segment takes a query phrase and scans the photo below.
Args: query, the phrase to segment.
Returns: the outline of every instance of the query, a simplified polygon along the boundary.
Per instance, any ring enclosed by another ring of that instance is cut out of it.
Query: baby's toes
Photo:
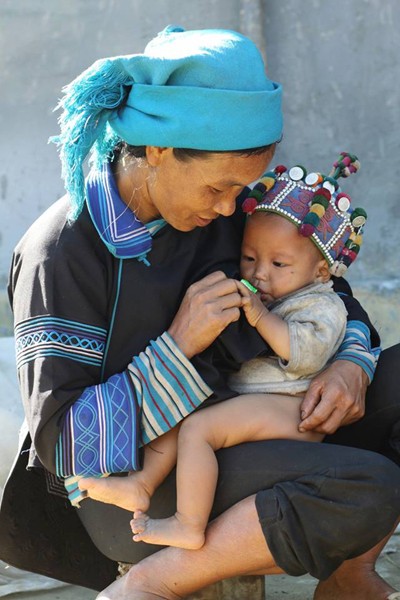
[[[145,529],[145,525],[142,519],[132,519],[130,523],[132,533],[137,534],[143,533]]]
[[[131,529],[134,534],[140,534],[144,532],[146,528],[146,525],[149,519],[148,515],[143,515],[143,516],[136,518],[132,519],[130,522]]]

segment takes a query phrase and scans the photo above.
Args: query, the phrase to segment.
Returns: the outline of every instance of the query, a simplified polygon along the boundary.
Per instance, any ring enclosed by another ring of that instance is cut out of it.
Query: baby
[[[218,472],[215,450],[246,442],[278,438],[322,441],[322,434],[301,431],[300,404],[312,378],[334,357],[345,335],[347,314],[343,303],[332,289],[331,274],[342,275],[357,255],[367,214],[361,209],[350,210],[350,198],[339,190],[337,178],[358,169],[359,164],[356,157],[343,153],[329,176],[306,172],[300,165],[289,169],[279,167],[263,176],[242,206],[248,214],[242,245],[240,269],[242,281],[237,284],[246,318],[272,349],[274,356],[256,358],[244,364],[239,371],[230,377],[229,386],[242,395],[194,413],[185,419],[182,424],[158,439],[145,449],[144,469],[124,477],[98,481],[90,479],[81,482],[85,488],[102,485],[102,501],[105,489],[110,488],[110,500],[135,512],[131,524],[134,540],[193,549],[201,547],[213,501]],[[177,462],[177,513],[166,519],[151,519],[146,513],[153,492]]]

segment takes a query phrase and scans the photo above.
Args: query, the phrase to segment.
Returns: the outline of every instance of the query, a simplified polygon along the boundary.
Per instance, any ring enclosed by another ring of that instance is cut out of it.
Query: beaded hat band
[[[342,192],[337,181],[339,177],[347,177],[359,169],[360,164],[356,156],[342,152],[328,176],[315,172],[308,173],[303,166],[297,165],[289,169],[282,165],[277,166],[274,170],[266,172],[257,183],[243,204],[243,211],[249,214],[259,211],[276,213],[288,219],[298,227],[299,233],[313,241],[329,264],[331,274],[342,277],[349,266],[356,259],[362,244],[362,232],[368,215],[363,208],[351,208],[351,200],[348,194]]]

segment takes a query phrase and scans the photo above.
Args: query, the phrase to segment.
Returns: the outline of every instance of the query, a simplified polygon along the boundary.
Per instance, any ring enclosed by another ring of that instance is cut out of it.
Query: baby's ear
[[[329,270],[329,266],[325,259],[321,259],[318,264],[317,267],[316,280],[319,282],[325,283],[329,281],[331,277],[330,271]]]

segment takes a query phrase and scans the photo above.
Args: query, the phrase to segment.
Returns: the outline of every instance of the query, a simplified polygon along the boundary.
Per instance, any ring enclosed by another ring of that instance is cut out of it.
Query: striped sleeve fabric
[[[146,444],[168,431],[185,417],[192,412],[206,399],[212,394],[212,390],[201,378],[188,359],[182,353],[168,333],[164,333],[156,342],[151,342],[147,349],[134,359],[128,367],[128,371],[134,386],[136,397],[140,399],[141,405],[142,442]]]
[[[373,378],[376,366],[381,350],[381,346],[371,348],[370,331],[366,324],[361,321],[356,320],[348,321],[345,337],[341,345],[335,358],[337,360],[347,360],[355,363],[362,367],[371,382]]]
[[[88,387],[68,411],[56,448],[57,475],[64,477],[75,476],[93,476],[110,473],[125,472],[140,469],[139,448],[171,429],[212,394],[212,390],[202,379],[189,361],[181,352],[169,335],[165,333],[147,347],[138,357],[134,357],[126,371],[112,376],[104,383]]]

